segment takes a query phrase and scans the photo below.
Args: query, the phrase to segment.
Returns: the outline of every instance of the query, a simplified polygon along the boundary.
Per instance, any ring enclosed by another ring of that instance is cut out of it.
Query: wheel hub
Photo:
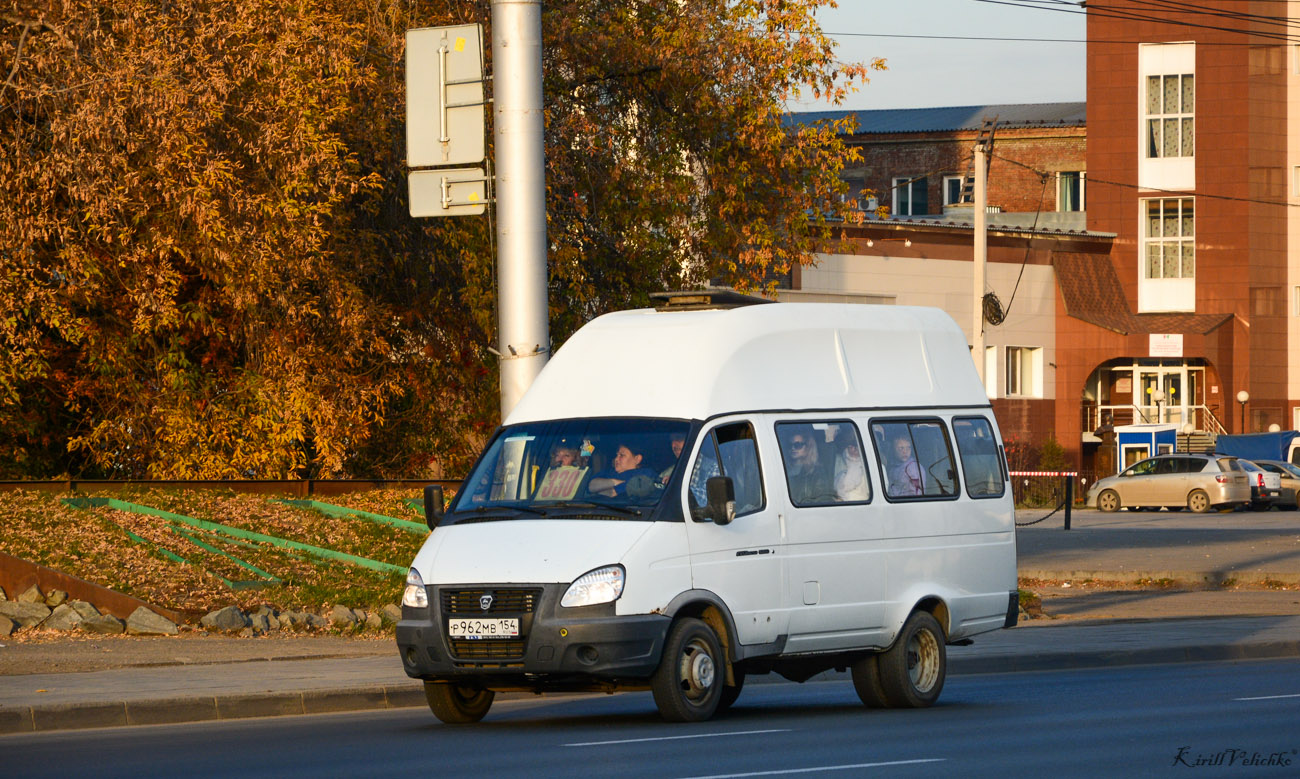
[[[927,631],[922,631],[913,636],[909,642],[906,654],[906,661],[910,678],[913,685],[919,692],[927,692],[934,686],[938,678],[938,646],[935,637]]]
[[[708,690],[714,684],[715,668],[712,658],[705,652],[697,652],[690,661],[690,675],[692,686],[700,690]]]

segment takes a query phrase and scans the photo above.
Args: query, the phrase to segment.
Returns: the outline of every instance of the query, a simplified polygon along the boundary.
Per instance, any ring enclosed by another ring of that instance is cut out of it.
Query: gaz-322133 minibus
[[[426,516],[432,531],[409,570],[396,642],[407,674],[423,681],[432,712],[445,723],[475,723],[487,714],[497,691],[650,691],[661,715],[669,721],[703,721],[736,701],[748,676],[775,673],[799,683],[827,669],[848,669],[863,704],[874,707],[926,707],[937,701],[945,681],[947,647],[1016,623],[1018,607],[1013,503],[999,430],[962,332],[949,316],[934,308],[831,304],[720,305],[692,299],[693,305],[621,312],[596,318],[564,343],[493,437],[445,511],[440,488],[426,489]]]

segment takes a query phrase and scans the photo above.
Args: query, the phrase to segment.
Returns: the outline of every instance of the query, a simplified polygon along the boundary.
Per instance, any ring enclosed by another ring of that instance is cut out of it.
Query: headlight
[[[402,600],[402,605],[414,608],[427,608],[429,604],[426,588],[418,571],[413,567],[409,569],[406,579],[406,584]]]
[[[625,574],[622,565],[613,565],[593,570],[580,577],[572,583],[562,598],[560,605],[564,607],[577,607],[594,605],[611,602],[620,597],[623,590]]]

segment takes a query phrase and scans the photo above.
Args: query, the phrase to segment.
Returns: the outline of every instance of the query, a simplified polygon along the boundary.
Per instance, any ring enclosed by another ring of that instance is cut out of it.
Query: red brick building
[[[997,116],[988,186],[990,219],[988,291],[1008,302],[1009,270],[1032,290],[1029,313],[1014,305],[1003,323],[986,322],[985,379],[1005,433],[1039,444],[1051,434],[1086,471],[1099,442],[1093,432],[1101,423],[1161,422],[1183,431],[1210,434],[1300,427],[1300,131],[1300,54],[1300,46],[1273,38],[1300,15],[1277,17],[1279,4],[1208,2],[1206,8],[1260,14],[1256,20],[1206,24],[1206,15],[1117,0],[1144,19],[1088,16],[1086,129],[1081,103],[857,112],[860,128],[847,140],[861,148],[864,162],[846,173],[850,183],[889,211],[853,232],[843,248],[793,279],[791,297],[934,305],[947,309],[971,336],[975,309],[970,278],[971,212],[953,207],[972,147],[990,118]],[[1039,308],[1050,297],[1050,314]]]
[[[1005,437],[1035,450],[1054,434],[1058,403],[1055,258],[1062,254],[1107,260],[1112,236],[1084,229],[1086,151],[1083,103],[1037,105],[1004,105],[855,112],[859,128],[847,141],[859,149],[863,160],[845,173],[869,218],[859,227],[848,227],[839,250],[822,256],[815,267],[797,269],[781,299],[938,306],[949,312],[972,338],[976,310],[989,294],[993,321],[984,321],[985,356],[978,364]],[[981,136],[992,137],[994,151],[988,167],[987,281],[980,297],[975,295],[973,272],[973,206],[960,203],[963,183],[970,171],[972,146]],[[842,113],[796,115],[800,122],[843,117]]]
[[[1291,268],[1295,193],[1287,191],[1296,69],[1293,46],[1205,25],[1206,16],[1117,0],[1154,21],[1088,16],[1088,229],[1117,235],[1107,264],[1066,257],[1058,261],[1058,395],[1055,423],[1063,441],[1089,443],[1089,431],[1107,411],[1121,421],[1157,418],[1155,399],[1162,399],[1159,420],[1208,432],[1254,432],[1293,425],[1297,393],[1289,372],[1294,312],[1287,311],[1295,276]],[[1278,3],[1207,3],[1227,10],[1277,14]],[[1063,401],[1083,395],[1082,409]],[[1242,390],[1249,394],[1245,405],[1237,401]],[[1235,21],[1221,27],[1246,28]]]
[[[797,120],[806,124],[822,119],[838,119],[851,112],[857,119],[857,131],[844,140],[859,150],[863,161],[847,168],[843,176],[852,185],[863,211],[885,206],[891,216],[943,214],[943,207],[958,202],[964,177],[969,174],[972,146],[988,123],[993,123],[993,138],[999,155],[990,161],[988,202],[993,209],[1008,212],[1057,211],[1066,212],[1083,211],[1083,175],[1086,153],[1084,103],[970,106],[849,112],[797,113]]]

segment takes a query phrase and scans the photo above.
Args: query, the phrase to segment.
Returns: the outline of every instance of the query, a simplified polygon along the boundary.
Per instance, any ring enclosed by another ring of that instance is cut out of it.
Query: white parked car
[[[1282,502],[1281,476],[1277,473],[1265,469],[1250,460],[1239,459],[1238,463],[1246,473],[1251,487],[1250,509],[1255,510],[1265,511]]]
[[[1196,512],[1206,512],[1246,505],[1251,501],[1251,492],[1246,473],[1236,457],[1192,453],[1159,455],[1136,463],[1117,475],[1099,479],[1088,491],[1087,505],[1110,513],[1122,508],[1154,510],[1164,506],[1177,511],[1185,507]]]

